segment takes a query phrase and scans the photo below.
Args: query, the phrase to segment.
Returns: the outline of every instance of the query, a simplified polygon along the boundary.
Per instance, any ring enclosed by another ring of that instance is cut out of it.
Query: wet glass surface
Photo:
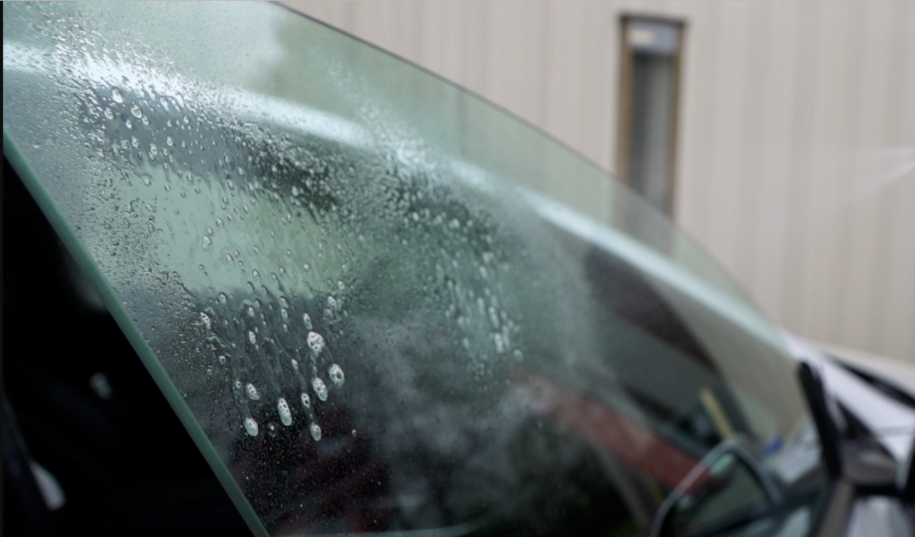
[[[4,6],[4,150],[103,298],[255,532],[274,534],[419,531],[421,535],[628,535],[646,531],[665,496],[722,440],[740,436],[787,490],[803,496],[820,486],[817,441],[792,368],[776,333],[722,272],[659,214],[607,176],[613,207],[668,237],[661,246],[635,231],[595,224],[532,188],[603,173],[568,150],[476,97],[362,43],[273,5],[26,5]]]

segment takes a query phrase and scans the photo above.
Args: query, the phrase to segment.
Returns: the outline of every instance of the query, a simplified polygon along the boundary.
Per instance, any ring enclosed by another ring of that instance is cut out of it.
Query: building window
[[[618,175],[655,206],[668,215],[672,215],[674,190],[678,98],[681,67],[683,24],[678,21],[626,15],[622,19],[620,114],[618,156]]]

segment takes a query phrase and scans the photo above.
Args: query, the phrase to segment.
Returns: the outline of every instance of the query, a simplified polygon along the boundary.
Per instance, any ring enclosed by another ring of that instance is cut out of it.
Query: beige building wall
[[[298,9],[443,75],[534,123],[611,171],[615,168],[619,72],[619,18],[622,13],[672,16],[686,21],[674,218],[734,274],[774,320],[807,337],[915,361],[915,3],[911,2],[395,2],[288,2]],[[584,209],[595,188],[574,194]]]

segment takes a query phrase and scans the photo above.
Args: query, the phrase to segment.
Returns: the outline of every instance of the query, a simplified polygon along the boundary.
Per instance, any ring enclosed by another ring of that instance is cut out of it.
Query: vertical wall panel
[[[755,287],[755,268],[760,262],[756,246],[761,238],[761,227],[769,221],[765,205],[759,201],[766,178],[762,175],[763,151],[763,120],[770,111],[765,100],[764,84],[767,79],[767,60],[771,50],[769,8],[762,3],[744,4],[745,8],[741,21],[746,29],[746,46],[739,61],[744,65],[746,71],[743,85],[739,90],[743,95],[743,114],[737,128],[741,132],[740,145],[740,163],[733,181],[739,184],[739,202],[734,204],[731,213],[732,217],[741,222],[740,233],[733,237],[735,251],[739,252],[734,258],[734,273],[744,275],[742,279],[750,289]]]
[[[710,228],[704,235],[717,245],[720,261],[733,273],[740,273],[739,259],[743,256],[742,242],[746,240],[745,229],[747,207],[741,193],[744,150],[752,150],[744,142],[746,118],[749,104],[746,99],[748,72],[755,67],[748,64],[748,41],[746,37],[749,18],[749,4],[741,2],[731,2],[716,8],[720,11],[714,52],[716,65],[714,78],[703,83],[715,85],[718,92],[710,120],[714,125],[712,176],[714,183],[705,204],[717,208],[711,214]]]
[[[891,6],[879,4],[863,11],[863,56],[859,72],[863,85],[861,104],[867,103],[867,113],[859,114],[859,120],[855,130],[855,147],[864,149],[867,158],[857,166],[858,175],[854,180],[865,188],[859,188],[854,200],[850,205],[849,218],[853,225],[846,246],[849,253],[847,280],[857,282],[848,288],[842,308],[842,331],[853,341],[860,341],[865,348],[872,346],[868,340],[870,319],[873,308],[871,301],[876,281],[874,270],[878,267],[875,247],[881,239],[881,233],[877,226],[880,191],[869,186],[878,178],[879,169],[874,169],[873,156],[866,154],[883,148],[883,129],[888,106],[886,102],[886,77],[890,72],[889,57],[889,36],[886,29],[892,18]]]
[[[785,262],[786,252],[781,246],[788,230],[787,207],[784,200],[791,195],[791,185],[788,177],[792,140],[790,127],[795,105],[793,78],[785,75],[795,72],[797,57],[792,53],[796,47],[798,32],[796,28],[795,3],[778,2],[761,17],[759,22],[765,29],[778,28],[778,38],[774,40],[771,32],[765,35],[763,45],[768,54],[757,63],[761,74],[760,88],[762,117],[760,123],[751,127],[759,131],[759,144],[756,148],[758,163],[755,179],[759,181],[758,187],[756,232],[744,254],[750,261],[751,267],[744,280],[764,308],[771,314],[781,316],[783,306],[780,292],[784,279],[780,268]],[[700,203],[693,206],[698,210],[702,207]]]
[[[681,91],[675,215],[680,224],[726,266],[775,320],[809,337],[915,361],[915,103],[915,4],[902,2],[589,2],[290,2],[293,7],[395,52],[465,86],[539,126],[609,170],[615,166],[619,71],[619,18],[621,13],[666,15],[687,21]],[[584,202],[606,191],[606,185],[589,185],[567,197],[599,219],[607,216],[599,204]]]
[[[910,96],[915,95],[915,68],[896,67],[889,78],[889,83],[896,91],[889,97],[897,108],[894,112],[899,115],[893,123],[891,148],[893,152],[887,178],[881,186],[893,202],[888,209],[887,244],[888,253],[884,265],[888,274],[882,279],[883,285],[880,296],[881,309],[877,313],[884,322],[877,323],[877,339],[888,354],[901,355],[907,350],[911,355],[915,355],[915,279],[915,189],[915,100]],[[906,3],[895,16],[895,46],[893,66],[911,64],[915,48],[915,34],[912,30],[915,19],[915,3]]]
[[[544,66],[544,73],[550,75],[543,77],[545,87],[544,100],[544,116],[543,127],[549,132],[575,147],[582,147],[587,129],[583,124],[584,120],[583,108],[579,105],[585,98],[585,88],[580,81],[584,79],[587,62],[584,58],[590,45],[585,34],[578,30],[586,24],[585,4],[573,3],[569,6],[547,4],[547,19],[545,55],[542,59]]]
[[[429,2],[421,5],[424,26],[418,55],[419,63],[433,71],[451,80],[466,80],[468,76],[464,69],[463,56],[471,56],[471,51],[465,51],[467,25],[466,20],[472,15],[466,10],[462,9],[460,5],[453,2]],[[478,61],[482,59],[478,49],[474,59]]]
[[[617,67],[620,53],[618,33],[611,29],[619,24],[619,14],[611,4],[599,2],[584,2],[584,13],[585,21],[582,25],[584,36],[584,49],[580,60],[583,65],[584,76],[579,84],[583,87],[582,100],[577,104],[582,121],[584,139],[579,147],[585,154],[610,171],[615,169],[619,92],[619,73]],[[565,95],[556,95],[553,99],[564,99]],[[570,61],[580,61],[575,57],[566,59]]]
[[[860,61],[862,45],[860,8],[849,6],[844,9],[830,9],[822,12],[823,30],[820,35],[817,58],[823,65],[823,74],[818,88],[815,114],[819,127],[817,137],[820,141],[813,155],[817,165],[814,191],[817,198],[815,204],[807,205],[808,221],[805,235],[811,245],[806,255],[811,261],[805,266],[804,283],[808,298],[804,305],[804,331],[811,334],[826,334],[838,328],[838,320],[835,315],[822,315],[819,310],[838,311],[842,307],[843,293],[835,292],[835,282],[841,281],[844,269],[847,265],[845,247],[850,221],[841,217],[844,202],[841,193],[846,191],[852,177],[850,167],[840,163],[838,159],[847,158],[854,145],[853,137],[858,114],[861,87],[860,78],[847,67]]]
[[[809,125],[805,135],[809,139],[802,153],[794,158],[802,162],[798,179],[801,183],[804,197],[797,206],[797,232],[791,236],[801,257],[792,286],[789,290],[790,296],[800,296],[794,293],[804,293],[804,300],[796,304],[796,327],[805,333],[818,333],[824,319],[815,311],[824,299],[821,282],[833,280],[834,267],[823,262],[829,255],[829,242],[822,232],[824,220],[822,212],[809,210],[814,205],[821,207],[829,203],[828,198],[821,197],[821,193],[831,191],[830,187],[842,181],[841,174],[835,174],[826,154],[828,147],[836,147],[837,122],[845,115],[836,113],[836,101],[848,86],[843,86],[837,78],[841,73],[845,59],[838,55],[837,43],[834,38],[843,32],[842,14],[848,10],[823,9],[820,4],[810,4],[809,19],[801,25],[800,31],[810,36],[803,45],[807,51],[802,68],[810,75],[805,84],[809,84],[804,96],[805,117]]]
[[[692,8],[687,24],[684,57],[684,73],[682,78],[677,175],[677,187],[675,203],[675,213],[679,222],[696,237],[705,237],[709,230],[709,211],[700,209],[704,205],[708,206],[712,189],[714,157],[714,125],[712,121],[719,87],[706,81],[716,77],[716,37],[718,10],[713,4],[700,4]]]

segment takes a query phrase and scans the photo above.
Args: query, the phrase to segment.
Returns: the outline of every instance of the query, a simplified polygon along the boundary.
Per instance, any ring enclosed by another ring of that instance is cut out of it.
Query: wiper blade
[[[838,429],[829,414],[823,382],[819,376],[808,363],[800,363],[799,376],[801,384],[813,417],[820,440],[821,456],[829,476],[834,479],[838,479],[842,474],[842,462],[840,450],[840,439]]]

